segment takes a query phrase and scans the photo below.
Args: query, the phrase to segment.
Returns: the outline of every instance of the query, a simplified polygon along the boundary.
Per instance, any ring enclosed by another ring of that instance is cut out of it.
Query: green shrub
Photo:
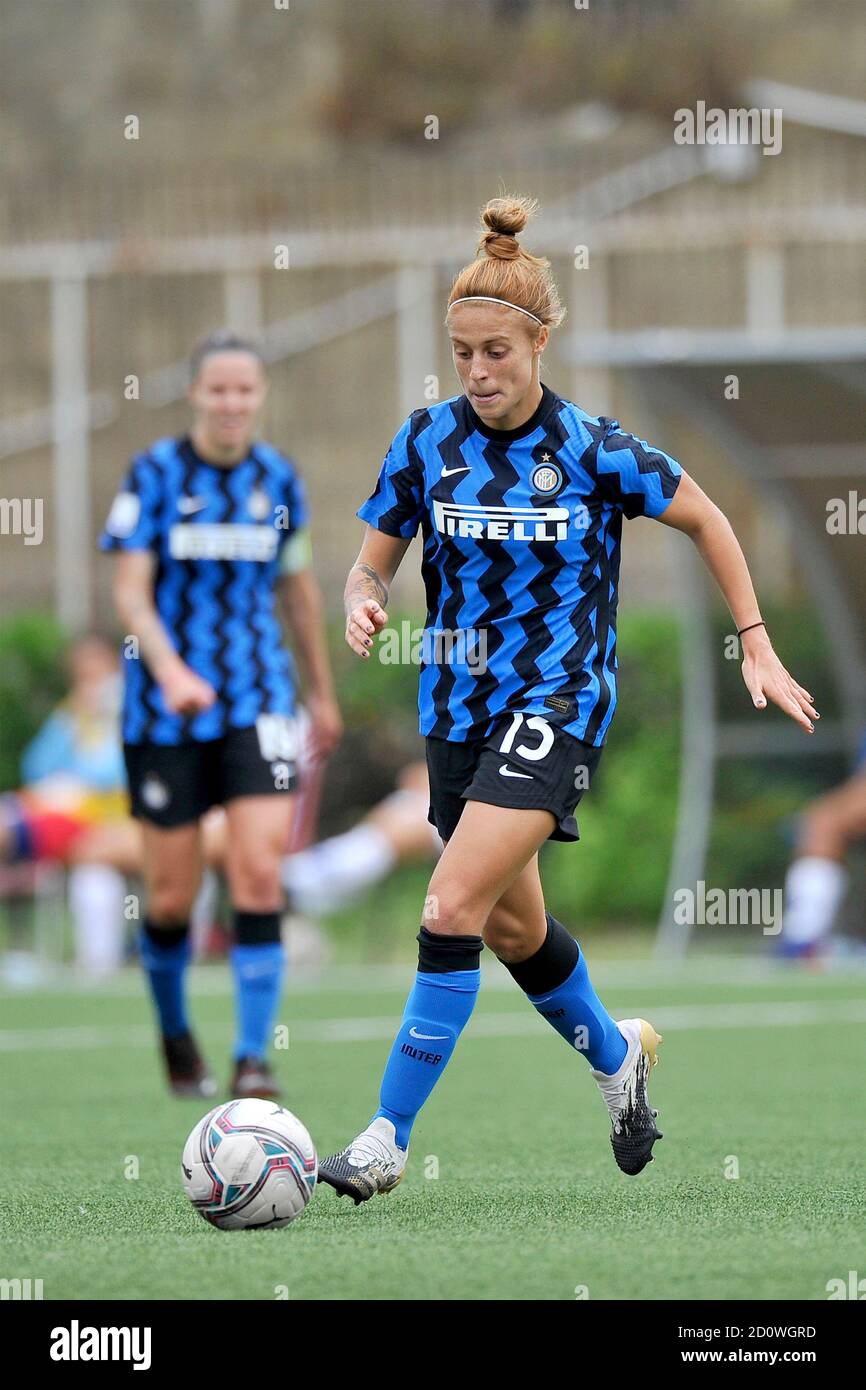
[[[65,680],[62,662],[65,641],[62,629],[53,617],[39,613],[23,613],[0,622],[0,790],[16,788],[20,782],[20,757],[23,750],[64,692]]]

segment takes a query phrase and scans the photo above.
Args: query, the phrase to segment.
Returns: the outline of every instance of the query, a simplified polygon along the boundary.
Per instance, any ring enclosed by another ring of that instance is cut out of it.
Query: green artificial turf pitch
[[[105,992],[64,989],[0,996],[2,1075],[0,1238],[3,1277],[42,1279],[44,1299],[575,1299],[827,1299],[826,1281],[866,1269],[866,1178],[862,1172],[865,978],[792,971],[751,973],[733,962],[666,973],[636,962],[597,970],[597,985],[616,1017],[646,1015],[666,1036],[650,1091],[664,1135],[655,1162],[636,1179],[619,1173],[610,1152],[608,1118],[585,1062],[542,1022],[497,966],[446,1074],[416,1125],[407,1175],[395,1193],[357,1208],[322,1186],[296,1224],[280,1230],[228,1234],[210,1228],[189,1205],[180,1185],[182,1142],[207,1105],[171,1099],[163,1089],[144,991],[133,973]],[[355,979],[288,990],[281,1011],[291,1046],[274,1054],[287,1105],[303,1119],[323,1154],[343,1145],[367,1122],[375,1103],[380,1073],[406,995],[389,970],[382,983],[368,970]],[[196,1026],[212,1064],[226,1081],[232,1004],[221,966],[196,972],[193,1004]]]

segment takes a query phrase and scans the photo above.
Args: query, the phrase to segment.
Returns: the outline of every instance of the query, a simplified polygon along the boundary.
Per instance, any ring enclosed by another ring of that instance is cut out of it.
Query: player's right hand
[[[354,607],[348,615],[345,636],[346,642],[356,654],[366,659],[370,657],[374,635],[387,624],[388,618],[387,613],[377,601],[371,598],[363,600]]]
[[[165,702],[170,712],[187,716],[195,715],[209,708],[217,698],[215,690],[206,680],[199,676],[188,667],[182,664],[161,678],[160,684]]]

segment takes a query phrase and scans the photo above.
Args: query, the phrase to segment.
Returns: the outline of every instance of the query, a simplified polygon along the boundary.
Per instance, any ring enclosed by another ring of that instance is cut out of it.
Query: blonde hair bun
[[[520,245],[517,238],[539,206],[535,198],[504,193],[487,202],[481,211],[482,234],[478,243],[476,259],[459,272],[452,285],[448,305],[461,298],[493,298],[520,308],[547,327],[554,327],[563,321],[564,311],[547,259],[535,256]]]

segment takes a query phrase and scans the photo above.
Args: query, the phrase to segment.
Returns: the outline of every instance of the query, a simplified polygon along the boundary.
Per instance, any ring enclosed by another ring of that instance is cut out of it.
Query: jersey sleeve
[[[154,547],[158,533],[158,519],[161,494],[160,475],[152,460],[143,454],[134,459],[114,499],[99,541],[99,548],[104,551],[117,550],[146,550]]]
[[[603,498],[617,507],[630,519],[639,516],[658,517],[666,510],[677,489],[682,472],[680,465],[671,457],[620,428],[618,420],[605,421],[607,429],[597,449],[595,458],[597,490]]]
[[[355,514],[379,531],[391,536],[407,539],[414,537],[420,523],[424,505],[422,468],[416,449],[411,439],[411,415],[395,436],[383,462],[375,490]]]

